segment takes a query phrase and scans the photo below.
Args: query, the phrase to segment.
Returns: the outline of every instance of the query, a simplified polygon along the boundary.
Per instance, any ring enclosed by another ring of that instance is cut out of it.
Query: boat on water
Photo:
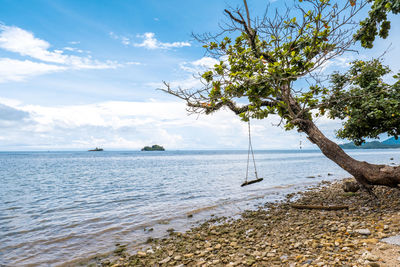
[[[87,151],[103,151],[103,149],[101,148],[96,147],[95,149],[89,150]]]

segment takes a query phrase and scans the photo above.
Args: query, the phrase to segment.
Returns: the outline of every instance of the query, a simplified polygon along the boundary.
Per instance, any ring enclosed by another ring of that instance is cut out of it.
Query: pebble
[[[371,233],[372,232],[368,229],[357,229],[353,231],[362,235],[370,235]]]
[[[146,252],[140,251],[138,251],[137,254],[139,257],[145,257],[147,255]]]
[[[397,236],[393,236],[386,238],[382,239],[382,241],[393,245],[398,245],[399,247],[400,243],[400,235],[395,235]]]
[[[370,253],[371,252],[366,252],[362,254],[362,258],[363,258],[369,261],[378,261],[379,259],[379,257]]]
[[[171,257],[168,257],[159,262],[159,264],[163,264],[168,263],[171,259]]]
[[[178,261],[181,260],[182,257],[179,255],[178,255],[174,257],[174,260]]]
[[[400,216],[400,194],[399,190],[386,189],[382,187],[373,190],[383,204],[378,212],[373,202],[367,194],[361,191],[350,196],[345,194],[341,187],[341,183],[330,183],[325,182],[323,187],[306,191],[278,203],[273,204],[267,203],[264,208],[252,211],[244,211],[240,219],[232,219],[213,217],[208,221],[193,228],[185,233],[172,235],[163,239],[154,240],[149,243],[152,248],[110,263],[108,266],[135,266],[140,265],[144,266],[165,265],[175,266],[179,264],[205,266],[323,266],[379,266],[381,259],[372,253],[375,243],[379,252],[385,250],[388,245],[379,242],[380,237],[400,232],[400,224],[396,216]],[[291,203],[315,205],[347,205],[352,207],[348,210],[332,211],[308,210],[297,210],[290,207]],[[400,240],[400,236],[393,239]]]

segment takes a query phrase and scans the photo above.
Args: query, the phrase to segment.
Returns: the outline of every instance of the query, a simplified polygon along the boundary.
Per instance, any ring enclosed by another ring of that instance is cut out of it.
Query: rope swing
[[[250,118],[248,122],[249,144],[248,153],[247,164],[246,177],[245,182],[241,185],[242,187],[245,186],[256,183],[260,182],[264,179],[262,178],[258,178],[254,154],[252,146],[251,137],[251,133],[250,120]],[[248,180],[249,169],[250,159],[250,152],[251,152],[253,163],[255,175],[255,179],[253,180]]]

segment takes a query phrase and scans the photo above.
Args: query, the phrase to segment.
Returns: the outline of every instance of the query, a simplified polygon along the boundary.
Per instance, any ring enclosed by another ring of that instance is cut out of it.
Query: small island
[[[149,147],[151,146],[145,146],[145,147],[140,150],[142,151],[165,151],[164,147],[162,146],[156,145],[152,145],[154,146]]]
[[[96,151],[103,151],[103,149],[101,148],[96,147],[95,149],[87,150],[91,152]]]

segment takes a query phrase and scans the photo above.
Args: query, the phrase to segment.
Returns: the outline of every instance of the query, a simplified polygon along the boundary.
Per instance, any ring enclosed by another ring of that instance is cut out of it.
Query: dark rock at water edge
[[[359,184],[357,182],[353,181],[345,181],[342,186],[343,190],[346,192],[353,192],[353,193],[358,191],[360,188]]]

